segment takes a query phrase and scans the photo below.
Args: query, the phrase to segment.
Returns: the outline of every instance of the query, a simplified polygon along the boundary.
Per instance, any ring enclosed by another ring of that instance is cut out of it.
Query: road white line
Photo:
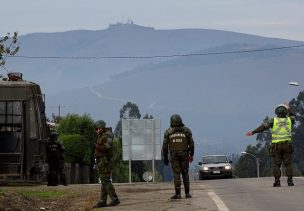
[[[229,210],[224,203],[220,198],[221,197],[217,196],[214,192],[208,192],[208,194],[212,199],[216,205],[218,207],[219,211],[229,211]]]

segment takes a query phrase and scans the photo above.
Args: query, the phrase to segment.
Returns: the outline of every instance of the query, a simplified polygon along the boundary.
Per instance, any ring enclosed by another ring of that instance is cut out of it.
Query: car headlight
[[[231,170],[233,168],[229,165],[227,165],[226,167],[225,165],[225,170]]]
[[[207,167],[203,167],[204,172],[205,171],[208,171],[210,169]]]

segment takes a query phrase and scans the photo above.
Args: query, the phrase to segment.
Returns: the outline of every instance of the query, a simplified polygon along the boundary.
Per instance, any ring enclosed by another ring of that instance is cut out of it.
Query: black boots
[[[175,191],[175,195],[172,196],[171,199],[181,199],[182,198],[181,195],[180,189],[176,189]],[[189,193],[189,189],[186,188],[185,191],[185,198],[192,198],[191,194]]]
[[[100,201],[95,205],[94,204],[93,208],[106,207],[107,206],[106,202],[102,201]]]
[[[113,197],[112,201],[108,204],[104,201],[99,201],[95,206],[94,204],[93,208],[105,207],[110,206],[115,206],[119,204],[120,204],[120,202],[117,196],[115,197]]]
[[[102,197],[100,201],[95,205],[94,204],[93,208],[105,207],[110,206],[115,206],[119,204],[120,204],[120,202],[117,195],[114,192],[114,196],[112,196],[112,201],[108,204],[106,203],[107,199],[107,193],[104,191],[102,191],[101,196]]]
[[[112,200],[108,206],[115,206],[119,204],[120,204],[120,202],[117,196],[118,195],[115,195]]]
[[[181,196],[180,189],[176,189],[175,191],[175,195],[172,196],[171,199],[181,199]]]
[[[191,196],[189,188],[185,188],[185,198],[192,198],[192,196]]]
[[[185,196],[185,198],[192,198],[191,194],[190,193],[186,193]]]
[[[176,194],[172,196],[171,199],[181,199],[181,195],[180,194],[178,195]]]
[[[292,177],[288,177],[287,182],[288,186],[294,186],[294,184],[292,180]]]
[[[275,182],[273,183],[273,187],[281,187],[280,180],[277,178],[275,178]]]
[[[273,183],[273,187],[281,187],[280,180],[277,178],[275,178],[275,182]],[[294,186],[294,184],[292,178],[293,177],[288,177],[287,181],[287,185],[290,186]]]

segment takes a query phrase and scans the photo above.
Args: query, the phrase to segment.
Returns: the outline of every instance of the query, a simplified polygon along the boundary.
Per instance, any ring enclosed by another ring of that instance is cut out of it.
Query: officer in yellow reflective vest
[[[284,104],[280,104],[280,105],[276,107],[275,112],[277,117],[271,118],[268,122],[264,122],[261,126],[252,131],[249,131],[245,134],[248,136],[252,136],[253,134],[262,132],[267,129],[271,128],[272,138],[272,143],[269,149],[269,154],[273,159],[274,166],[273,173],[275,180],[273,184],[274,187],[281,187],[280,180],[281,174],[281,170],[280,170],[282,162],[284,162],[286,176],[288,177],[287,182],[288,186],[294,186],[292,178],[293,174],[292,159],[292,155],[294,150],[292,144],[292,126],[295,121],[295,117],[289,109],[288,105]]]

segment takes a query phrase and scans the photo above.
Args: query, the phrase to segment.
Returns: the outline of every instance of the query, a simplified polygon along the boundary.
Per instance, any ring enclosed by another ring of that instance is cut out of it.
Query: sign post
[[[152,177],[154,183],[155,181],[155,160],[161,160],[161,141],[160,134],[161,136],[160,129],[161,131],[160,119],[122,119],[122,139],[123,161],[129,161],[129,183],[131,183],[131,161],[138,160],[152,160]]]

